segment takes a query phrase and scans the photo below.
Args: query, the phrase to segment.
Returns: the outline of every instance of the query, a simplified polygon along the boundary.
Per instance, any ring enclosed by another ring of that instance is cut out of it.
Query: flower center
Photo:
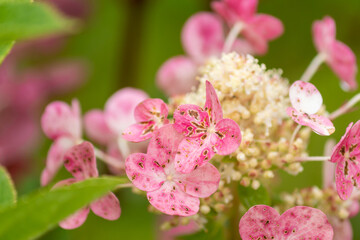
[[[173,177],[172,175],[167,175],[167,179],[168,181],[172,181]]]
[[[216,128],[214,124],[211,124],[208,128],[207,132],[210,134],[216,133]]]

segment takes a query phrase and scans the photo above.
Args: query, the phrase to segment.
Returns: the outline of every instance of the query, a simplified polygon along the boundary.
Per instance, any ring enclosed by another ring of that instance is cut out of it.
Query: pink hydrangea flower
[[[211,57],[221,55],[224,45],[225,40],[223,27],[220,19],[216,15],[211,13],[202,12],[194,15],[188,19],[183,28],[181,37],[183,47],[186,53],[186,56],[177,56],[170,59],[161,66],[157,74],[157,84],[169,96],[184,94],[190,91],[195,84],[195,75],[196,77],[198,67]],[[231,50],[240,51],[250,51],[248,45],[242,41],[238,39]]]
[[[107,153],[121,162],[130,152],[139,151],[143,147],[139,145],[135,146],[129,146],[127,142],[123,139],[122,134],[126,127],[134,123],[135,123],[134,112],[138,104],[148,98],[148,95],[144,92],[140,90],[132,88],[125,88],[118,91],[109,98],[105,105],[104,111],[96,109],[97,110],[92,110],[85,114],[84,119],[85,130],[89,138],[98,143],[107,146]]]
[[[141,190],[146,191],[149,202],[158,210],[169,215],[173,215],[188,216],[196,214],[199,210],[200,198],[210,197],[217,189],[220,179],[220,174],[216,167],[208,163],[188,174],[184,174],[180,173],[175,170],[175,156],[177,153],[180,142],[184,139],[183,135],[177,132],[174,128],[173,124],[168,124],[153,133],[153,137],[150,141],[148,148],[147,154],[139,153],[131,154],[126,160],[126,174],[135,186]]]
[[[79,181],[82,181],[89,178],[95,178],[99,176],[98,171],[96,165],[96,160],[93,146],[90,142],[86,142],[86,141],[78,145],[73,146],[66,152],[64,165],[67,170],[75,177],[73,178],[64,180],[57,183],[54,187],[69,185]],[[79,210],[75,213],[58,224],[65,229],[73,229],[78,227],[82,225],[85,221],[89,213],[90,209],[97,215],[105,219],[110,220],[115,220],[120,217],[121,211],[119,201],[113,193],[109,193],[109,194],[93,202],[88,206]]]
[[[214,88],[208,80],[206,83],[206,101],[204,109],[196,105],[186,104],[179,106],[174,113],[175,122],[174,126],[177,131],[182,133],[186,138],[180,143],[177,155],[175,161],[176,170],[183,173],[188,173],[207,163],[212,158],[214,154],[227,155],[232,153],[239,147],[241,140],[241,132],[237,123],[231,119],[223,119],[223,114],[222,109]]]
[[[264,205],[257,205],[250,208],[246,214],[241,219],[239,225],[239,230],[242,240],[265,239],[287,240],[294,239],[308,239],[331,240],[333,239],[333,230],[327,219],[326,215],[322,212],[320,210],[309,207],[299,206],[294,207],[286,211],[281,216],[274,208]]]
[[[360,168],[359,164],[360,160],[360,120],[353,125],[351,122],[347,128],[346,132],[339,142],[335,147],[330,160],[331,162],[336,163],[336,171],[335,176],[336,184],[336,188],[340,198],[344,201],[350,197],[353,190],[354,186],[358,187],[360,183]]]
[[[343,88],[346,90],[353,90],[357,89],[358,85],[355,76],[356,78],[357,71],[356,56],[348,46],[341,42],[336,40],[336,28],[334,20],[330,17],[323,17],[323,20],[315,21],[313,25],[313,33],[314,43],[318,52],[324,56],[326,62],[340,79],[341,79]]]
[[[295,81],[290,88],[289,95],[292,106],[287,109],[287,114],[297,123],[301,125],[310,127],[316,134],[327,136],[332,134],[335,130],[333,123],[327,118],[316,114],[320,109],[322,105],[323,100],[321,95],[317,88],[312,84],[307,82],[299,81]]]
[[[230,26],[234,26],[236,24],[240,24],[242,29],[241,32],[244,37],[251,45],[256,54],[266,54],[268,47],[268,42],[277,38],[282,34],[284,30],[282,22],[278,19],[272,16],[265,14],[256,14],[258,2],[257,0],[223,0],[219,1],[212,2],[212,7]]]
[[[58,101],[50,103],[46,108],[41,119],[41,125],[45,135],[54,141],[49,150],[46,161],[46,166],[41,175],[41,185],[47,185],[51,181],[62,165],[66,151],[78,143],[82,141],[82,129],[80,107],[78,100],[73,100],[72,105],[70,106],[64,102]]]
[[[124,130],[123,134],[123,138],[129,141],[136,142],[140,142],[151,138],[154,130],[156,130],[165,124],[169,123],[169,120],[167,119],[168,113],[168,106],[160,99],[146,99],[137,106],[134,111],[134,117],[137,123],[133,124]]]

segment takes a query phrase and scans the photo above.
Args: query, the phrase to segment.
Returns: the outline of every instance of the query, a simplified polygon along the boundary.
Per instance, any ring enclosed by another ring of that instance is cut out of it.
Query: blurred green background
[[[78,33],[73,35],[60,57],[85,59],[89,65],[90,73],[86,84],[80,89],[63,99],[67,101],[75,97],[81,101],[83,113],[93,108],[102,108],[108,97],[117,90],[126,86],[138,87],[149,93],[151,97],[165,97],[154,84],[156,72],[162,63],[172,56],[184,53],[180,41],[180,34],[183,23],[195,12],[210,10],[209,0],[88,0],[91,7],[91,14]],[[311,29],[312,22],[326,15],[332,16],[337,24],[337,38],[350,46],[360,58],[360,0],[303,0],[299,1],[279,0],[259,0],[259,12],[271,14],[281,19],[285,26],[285,34],[271,43],[267,55],[259,58],[261,63],[265,63],[268,68],[280,68],[284,71],[283,75],[291,81],[298,79],[316,53],[312,42]],[[123,190],[118,192],[122,208],[122,217],[117,221],[109,222],[91,214],[83,226],[76,230],[68,231],[57,228],[42,237],[43,240],[65,240],[132,239],[156,239],[157,217],[147,212],[147,202],[145,197],[132,194],[130,190]],[[322,65],[312,81],[322,93],[328,110],[333,111],[347,99],[351,98],[355,93],[345,93],[340,89],[338,79],[326,65]],[[295,177],[281,172],[282,182],[273,191],[292,191],[296,188],[308,187],[314,184],[321,186],[321,163],[306,163],[304,172]],[[26,176],[16,183],[20,194],[25,194],[39,187],[39,178],[50,142],[44,138],[41,149],[35,155],[36,162],[32,164]],[[359,120],[360,112],[358,111],[339,118],[335,121],[336,131],[331,137],[339,140],[349,122]],[[313,134],[309,145],[310,155],[322,155],[325,138]],[[354,239],[360,239],[360,217],[353,218]]]

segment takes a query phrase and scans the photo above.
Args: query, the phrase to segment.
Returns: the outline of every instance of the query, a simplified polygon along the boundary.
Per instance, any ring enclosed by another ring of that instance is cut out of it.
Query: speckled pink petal
[[[360,120],[358,120],[351,128],[351,129],[349,133],[349,137],[346,143],[348,150],[349,148],[350,155],[360,157]],[[360,162],[360,159],[358,159],[359,160]]]
[[[258,205],[249,209],[249,211],[240,219],[239,230],[240,234],[243,240],[266,239],[286,240],[295,239],[309,239],[332,240],[333,236],[333,230],[327,219],[326,215],[317,209],[301,206],[294,207],[286,211],[280,216],[275,209],[264,205]]]
[[[175,159],[175,168],[177,172],[184,173],[189,173],[208,162],[215,154],[211,142],[212,136],[208,136],[204,141],[199,138],[185,138],[179,145]]]
[[[109,193],[109,194],[91,203],[90,207],[93,212],[97,215],[105,219],[110,220],[115,220],[119,218],[121,213],[121,211],[120,204],[118,199],[113,193]]]
[[[350,123],[347,128],[345,133],[341,138],[341,139],[334,148],[332,153],[330,161],[334,163],[340,162],[343,161],[344,157],[343,156],[345,152],[347,145],[346,145],[348,141],[349,138],[348,137],[352,128],[353,124],[354,123]]]
[[[64,229],[74,229],[80,227],[86,220],[90,210],[89,207],[86,207],[79,210],[64,220],[60,222],[59,221],[59,226]]]
[[[142,122],[146,122],[151,121],[157,119],[162,121],[167,118],[168,114],[168,106],[163,100],[155,98],[157,99],[147,99],[138,104],[135,109],[134,114],[135,120],[140,123]]]
[[[178,56],[171,58],[164,63],[160,68],[157,73],[156,80],[158,87],[164,91],[168,96],[174,96],[184,94],[190,92],[192,87],[196,84],[195,78],[197,73],[197,64],[191,59],[187,57],[183,56]]]
[[[209,125],[209,117],[208,113],[204,111],[201,107],[191,104],[186,104],[178,106],[174,113],[174,119],[175,121],[174,126],[176,130],[182,134],[187,137],[200,137],[205,134]]]
[[[173,177],[173,179],[176,183],[181,189],[181,190],[190,195],[195,197],[204,198],[208,197],[214,193],[218,189],[220,178],[220,174],[217,168],[216,168],[212,164],[208,163],[200,167],[188,174],[176,173]]]
[[[180,143],[184,139],[183,135],[177,132],[174,127],[174,124],[168,124],[155,131],[151,140],[150,141],[147,152],[148,155],[153,158],[163,167],[166,172],[168,167],[168,166],[173,167],[173,162],[177,153],[178,148]]]
[[[164,213],[169,215],[190,216],[196,214],[199,210],[199,205],[200,203],[199,198],[193,197],[185,193],[174,183],[169,182],[165,182],[162,187],[155,191],[149,192],[147,193],[147,197],[149,201],[155,208]]]
[[[41,175],[41,185],[43,186],[47,185],[51,181],[58,171],[62,165],[64,161],[64,156],[67,150],[68,151],[74,144],[74,143],[73,139],[65,137],[60,137],[62,138],[57,139],[51,146],[48,153],[46,161],[46,166]]]
[[[140,153],[134,153],[127,158],[125,162],[125,167],[126,173],[128,177],[137,188],[144,191],[153,191],[159,189],[163,184],[166,179],[166,176],[164,170],[161,165],[161,164],[157,161],[161,159],[154,159],[150,157],[146,154]]]
[[[206,110],[209,114],[210,118],[210,122],[214,124],[215,125],[216,124],[223,119],[223,114],[219,99],[218,98],[215,90],[211,83],[208,81],[206,81],[206,93],[205,112]]]
[[[219,56],[222,50],[224,42],[224,36],[222,24],[221,20],[214,14],[205,12],[201,12],[194,15],[188,19],[183,28],[182,33],[182,40],[183,46],[188,55],[192,57],[197,63],[202,63],[208,58],[214,56]]]
[[[256,0],[222,0],[220,1],[216,1],[212,2],[212,5],[211,5],[215,12],[216,12],[227,21],[230,26],[238,21],[246,21],[250,19],[256,12],[258,1]]]
[[[356,57],[352,50],[348,46],[341,42],[335,40],[330,46],[328,54],[327,62],[334,72],[340,78],[342,86],[344,90],[356,90],[358,86],[357,80],[356,79],[356,75],[358,70],[357,68]]]
[[[143,91],[138,89],[132,88],[123,88],[112,95],[108,100],[105,105],[105,110],[104,112],[106,121],[108,124],[111,130],[119,135],[122,133],[125,128],[135,123],[134,115],[134,111],[137,105],[144,100],[148,98],[148,95]]]
[[[82,143],[74,146],[66,152],[64,166],[76,179],[81,180],[89,178],[98,176],[98,171],[96,165],[96,161],[94,149],[93,145],[89,142],[86,141]]]
[[[258,205],[250,208],[241,219],[239,225],[239,229],[240,235],[243,240],[266,239],[274,239],[279,240],[275,237],[277,236],[276,227],[277,221],[280,216],[278,212],[274,209],[268,206],[264,205]]]
[[[81,123],[79,105],[78,101],[74,100],[71,107],[63,102],[58,101],[50,103],[46,108],[41,118],[41,125],[44,132],[49,138],[54,139],[61,137],[71,137],[77,139],[81,138]]]
[[[337,163],[335,179],[336,181],[336,187],[339,197],[343,200],[344,200],[348,199],[351,195],[352,191],[353,191],[354,183],[349,172],[351,169],[348,164],[349,164],[348,161],[342,161]]]
[[[231,119],[222,119],[216,126],[216,132],[215,132],[217,140],[215,144],[216,153],[220,155],[227,155],[232,153],[240,146],[241,140],[241,133],[239,125],[233,120]]]
[[[284,212],[281,216],[278,221],[279,226],[277,236],[275,239],[283,240],[300,239],[310,239],[329,240],[333,240],[333,230],[325,214],[321,211],[317,209],[309,207],[303,206],[296,206]]]
[[[157,126],[156,126],[154,121],[149,121],[151,122],[146,122],[139,124],[134,124],[125,129],[122,135],[123,138],[128,141],[135,142],[141,142],[151,138],[153,134],[153,131],[157,129]]]
[[[93,140],[101,144],[105,145],[112,141],[116,139],[116,134],[112,132],[107,123],[106,122],[104,114],[101,110],[92,110],[87,113],[84,117],[84,123],[86,132],[88,137]]]
[[[335,217],[329,217],[329,221],[331,224],[334,230],[334,236],[333,240],[353,240],[353,232],[351,223],[349,219],[341,220],[339,218]]]
[[[309,115],[305,113],[298,112],[296,109],[290,107],[288,108],[287,109],[287,114],[297,123],[301,125],[310,127],[314,132],[320,135],[324,136],[328,136],[335,132],[335,128],[333,124],[328,118],[314,114],[313,115]]]
[[[259,36],[260,37],[266,40],[272,40],[277,38],[284,33],[284,28],[282,23],[279,19],[269,15],[265,14],[258,14],[251,18],[251,19],[248,23],[247,29],[251,28],[251,30],[256,32]]]
[[[314,43],[316,47],[319,52],[327,52],[329,47],[331,43],[335,41],[336,32],[336,28],[334,20],[330,17],[327,16],[322,19],[324,20],[315,21],[313,25],[313,37]]]
[[[297,110],[309,114],[314,114],[318,112],[322,105],[323,101],[322,97],[320,93],[316,87],[312,84],[308,82],[299,81],[295,81],[291,86],[289,91],[289,95],[292,106]]]

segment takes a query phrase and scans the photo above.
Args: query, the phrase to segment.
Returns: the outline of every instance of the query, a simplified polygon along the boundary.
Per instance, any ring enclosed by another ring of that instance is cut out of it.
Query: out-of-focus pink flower
[[[85,142],[74,146],[69,149],[64,156],[65,160],[64,165],[67,170],[74,176],[74,178],[63,180],[57,183],[54,188],[62,186],[67,185],[90,178],[95,178],[99,176],[98,171],[96,165],[96,160],[93,145],[89,142]],[[75,213],[58,224],[65,229],[73,229],[78,227],[82,225],[85,221],[90,210],[90,209],[97,215],[105,219],[110,220],[115,220],[120,217],[121,211],[119,201],[113,193],[109,193],[109,194],[93,202],[88,206],[79,210]]]
[[[224,32],[221,20],[215,15],[211,13],[201,12],[189,17],[182,30],[182,44],[187,56],[176,56],[166,61],[160,68],[157,74],[157,84],[167,95],[171,96],[183,94],[189,92],[196,82],[195,77],[197,72],[198,66],[204,63],[208,59],[213,56],[217,57],[221,55],[224,45]],[[239,41],[232,50],[240,49],[242,45]]]
[[[177,240],[175,239],[179,236],[185,235],[192,234],[200,230],[199,229],[198,223],[197,225],[195,221],[190,221],[188,224],[184,225],[180,225],[176,227],[169,229],[171,230],[161,231],[159,233],[159,240]],[[172,217],[167,215],[165,215],[160,217],[162,221],[167,221],[171,220]]]
[[[287,210],[281,216],[274,208],[264,205],[256,205],[249,209],[247,213],[241,218],[239,225],[239,230],[242,240],[263,239],[280,239],[284,240],[297,239],[313,239],[332,240],[334,235],[332,226],[330,224],[325,214],[320,210],[304,206],[297,206]]]
[[[357,89],[358,85],[356,80],[357,68],[356,59],[355,55],[352,51],[348,46],[341,42],[336,40],[336,28],[334,20],[330,17],[327,16],[322,19],[324,20],[315,21],[313,25],[313,36],[315,45],[318,52],[323,55],[327,63],[335,73],[340,79],[343,87],[346,90],[353,90]]]
[[[204,109],[196,105],[189,104],[181,105],[178,107],[174,113],[174,118],[175,122],[174,126],[177,131],[183,134],[186,138],[180,143],[176,157],[175,166],[177,171],[184,173],[188,173],[207,163],[215,154],[226,155],[230,154],[239,147],[241,140],[241,132],[238,124],[231,119],[223,119],[223,114],[222,109],[214,88],[208,80],[206,83],[206,101]]]
[[[342,200],[346,200],[350,197],[353,190],[354,186],[359,186],[360,182],[360,168],[359,164],[360,160],[360,120],[354,124],[350,123],[345,133],[339,142],[335,147],[332,154],[330,161],[336,164],[336,172],[335,176],[337,192]]]
[[[80,106],[78,101],[74,100],[71,107],[63,102],[58,101],[50,104],[46,107],[41,119],[41,125],[45,135],[54,141],[49,150],[46,162],[46,166],[41,175],[41,184],[46,185],[50,182],[64,162],[64,155],[68,149],[82,141],[82,126],[81,121]]]
[[[253,49],[255,53],[260,55],[266,53],[268,48],[268,42],[277,38],[282,34],[284,30],[282,22],[278,19],[272,16],[265,14],[256,14],[258,2],[257,0],[220,0],[212,3],[212,7],[228,24],[231,27],[237,24],[241,24],[241,32],[247,41],[251,44]]]
[[[110,156],[119,160],[120,162],[124,160],[130,152],[141,151],[144,145],[140,144],[136,144],[128,145],[128,142],[123,138],[122,134],[125,129],[136,122],[134,118],[134,111],[139,103],[148,98],[148,95],[144,92],[140,90],[132,88],[125,88],[118,91],[109,98],[105,105],[104,111],[100,110],[92,110],[85,114],[84,119],[85,129],[89,138],[100,144],[107,146],[107,152]]]
[[[160,99],[146,99],[139,104],[135,109],[134,114],[135,119],[137,123],[133,124],[124,130],[123,134],[123,138],[129,141],[136,142],[140,142],[151,138],[154,131],[156,130],[165,124],[169,123],[169,120],[167,119],[168,113],[168,106]]]
[[[327,118],[316,114],[320,109],[322,105],[323,100],[321,95],[317,88],[313,84],[306,82],[301,81],[297,81],[292,84],[289,91],[289,95],[292,106],[287,109],[287,114],[297,123],[301,125],[310,127],[314,132],[318,134],[327,136],[332,134],[335,130],[333,123]]]
[[[210,197],[217,189],[220,179],[220,173],[214,166],[208,163],[188,174],[183,174],[175,171],[175,156],[177,152],[179,144],[183,140],[183,136],[175,130],[173,124],[167,124],[155,132],[149,144],[147,154],[139,153],[131,154],[126,160],[126,174],[136,187],[147,192],[147,197],[150,203],[158,210],[169,215],[189,216],[196,214],[199,210],[200,198]]]

